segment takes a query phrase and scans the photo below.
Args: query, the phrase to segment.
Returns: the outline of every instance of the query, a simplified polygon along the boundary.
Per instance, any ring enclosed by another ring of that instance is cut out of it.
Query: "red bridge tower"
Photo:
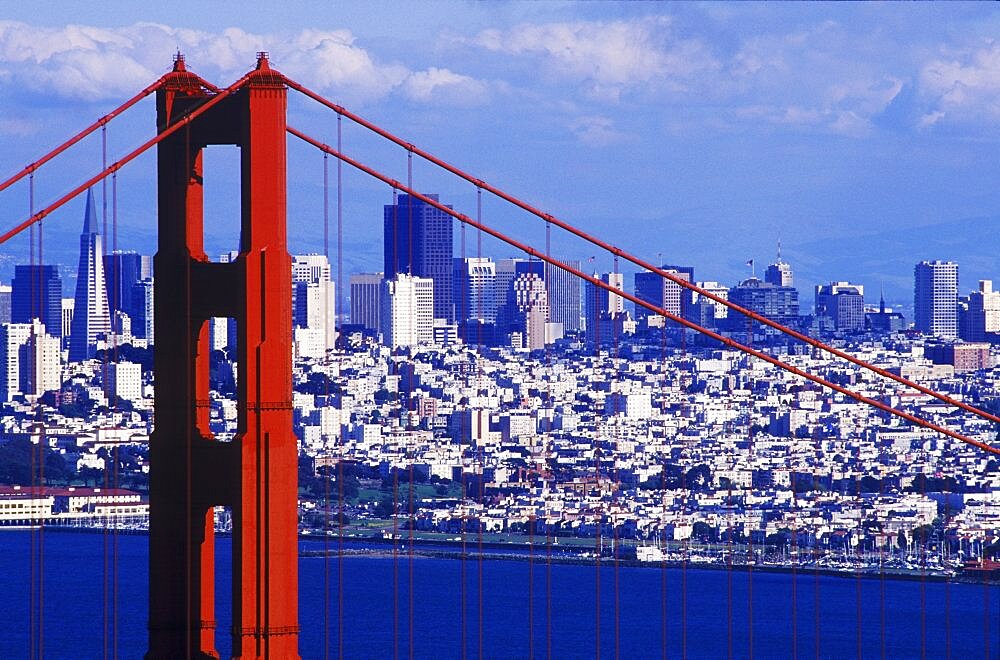
[[[291,381],[291,310],[290,261],[286,237],[286,89],[283,78],[269,67],[266,53],[260,53],[256,67],[231,94],[161,142],[158,148],[159,242],[154,267],[158,284],[155,301],[155,426],[150,443],[150,623],[148,660],[219,657],[215,647],[213,506],[226,505],[233,511],[233,656],[243,658],[298,658],[297,571],[297,445],[292,430]],[[241,231],[239,257],[232,263],[211,263],[204,252],[202,148],[220,144],[238,145],[241,151]],[[238,435],[231,443],[217,442],[209,429],[209,318],[232,317],[238,326]],[[180,55],[157,95],[157,120],[160,133],[217,94],[217,90],[187,70]]]

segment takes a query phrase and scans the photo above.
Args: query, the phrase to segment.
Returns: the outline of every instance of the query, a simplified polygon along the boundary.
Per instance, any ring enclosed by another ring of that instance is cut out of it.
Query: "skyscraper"
[[[148,278],[140,281],[133,286],[132,293],[132,331],[134,336],[146,339],[151,344],[154,340],[154,278]]]
[[[420,278],[429,278],[433,280],[434,296],[434,317],[453,322],[455,317],[452,286],[453,256],[453,222],[451,216],[438,209],[408,195],[401,195],[395,204],[384,206],[384,277],[391,280],[396,274],[405,274]],[[437,195],[427,195],[437,202]]]
[[[693,292],[692,301],[694,305],[711,305],[713,308],[713,314],[714,318],[726,318],[730,309],[723,304],[710,299]],[[718,282],[712,281],[704,281],[696,283],[700,288],[724,300],[728,300],[729,292],[729,288]]]
[[[815,313],[817,317],[825,317],[831,319],[836,329],[853,331],[863,329],[865,324],[864,300],[864,287],[844,281],[836,281],[826,285],[816,285],[815,290]]]
[[[549,306],[549,318],[552,323],[561,323],[564,332],[580,330],[581,324],[581,280],[576,276],[550,264],[546,264],[544,276]],[[562,260],[568,265],[579,270],[581,263],[577,260]]]
[[[311,254],[293,256],[292,264],[293,302],[293,323],[296,327],[309,329],[319,334],[321,344],[327,349],[334,347],[336,336],[336,316],[334,292],[335,283],[330,280],[330,266],[326,255]]]
[[[524,273],[517,276],[512,283],[513,293],[513,298],[510,304],[513,312],[513,324],[516,332],[521,332],[521,348],[529,350],[536,350],[544,348],[546,341],[545,332],[549,314],[549,309],[545,285],[541,277],[534,273]]]
[[[765,282],[772,284],[779,287],[794,287],[792,267],[781,259],[781,244],[779,240],[777,250],[776,261],[769,265],[765,273]]]
[[[992,280],[980,280],[978,291],[973,291],[968,297],[968,308],[966,312],[966,322],[962,338],[968,341],[977,342],[986,341],[986,335],[1000,333],[1000,291],[994,291]]]
[[[624,298],[588,282],[585,286],[585,314],[586,330],[589,342],[596,342],[613,336],[610,322],[624,312]],[[624,290],[624,275],[620,273],[606,273],[602,275],[594,273],[594,277],[599,279],[615,289]]]
[[[455,305],[456,319],[461,322],[471,319],[479,320],[484,323],[496,323],[498,304],[496,298],[496,263],[490,258],[455,258],[453,273],[453,298]]]
[[[795,321],[799,314],[799,298],[797,289],[787,286],[780,286],[751,277],[729,290],[729,300],[735,304],[764,316],[774,321],[785,324]],[[729,323],[734,330],[743,330],[748,326],[745,315],[731,312],[728,316]]]
[[[0,324],[11,322],[12,306],[12,285],[0,285]]]
[[[636,297],[679,316],[686,316],[692,308],[692,291],[652,271],[641,271],[634,274],[634,289]],[[694,268],[690,267],[680,267],[663,265],[661,269],[681,279],[689,282],[693,281]],[[635,314],[637,320],[647,319],[650,315],[655,316],[651,311],[637,304]],[[657,320],[663,317],[656,316]]]
[[[152,278],[152,257],[134,252],[116,251],[103,257],[109,313],[113,323],[117,312],[123,312],[131,318],[133,332],[136,336],[145,338],[144,325],[140,318],[142,311],[135,306],[142,301],[135,291],[141,281]],[[120,332],[120,328],[114,327],[115,332]]]
[[[945,337],[956,337],[958,328],[957,317],[958,263],[935,260],[919,262],[914,268],[914,300],[915,326],[918,331]]]
[[[41,321],[47,333],[53,336],[62,337],[61,311],[62,285],[61,278],[56,265],[17,265],[12,283],[10,321],[16,323],[30,323],[32,319],[37,318]]]
[[[392,278],[385,280],[381,301],[382,307],[381,316],[383,343],[391,348],[433,343],[434,321],[434,285],[431,279],[413,277],[403,274],[399,274]]]
[[[92,191],[88,189],[83,229],[80,238],[80,251],[69,357],[70,361],[82,361],[94,356],[98,336],[109,333],[111,328],[102,256],[102,239]]]
[[[380,301],[383,273],[361,273],[350,276],[350,299],[351,323],[378,332],[381,326],[380,321],[381,306]]]

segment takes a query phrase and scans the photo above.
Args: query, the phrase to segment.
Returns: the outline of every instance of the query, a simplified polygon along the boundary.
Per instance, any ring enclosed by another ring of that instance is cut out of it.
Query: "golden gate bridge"
[[[51,151],[0,183],[0,192],[27,177],[29,185],[29,216],[0,235],[0,244],[37,227],[40,254],[43,220],[92,186],[103,181],[156,147],[159,224],[155,307],[155,428],[150,440],[150,573],[148,658],[217,657],[213,509],[219,505],[233,508],[232,636],[234,657],[298,657],[297,444],[292,430],[291,295],[287,282],[290,267],[286,215],[286,138],[291,136],[352,169],[447,215],[542,262],[715,341],[906,422],[997,456],[1000,448],[861,393],[622,290],[538,248],[457,210],[414,188],[345,153],[340,142],[341,120],[348,120],[404,150],[409,164],[415,156],[474,187],[480,204],[484,192],[534,217],[549,231],[554,227],[586,242],[615,259],[632,263],[790,338],[969,415],[1000,425],[999,416],[903,377],[749,310],[526,202],[399,137],[272,69],[266,53],[259,53],[256,67],[226,87],[217,87],[189,71],[179,52],[171,71]],[[39,169],[155,93],[158,133],[37,211],[33,177]],[[242,230],[238,257],[230,263],[211,263],[204,250],[202,152],[208,145],[238,145],[241,153]],[[238,439],[231,443],[216,442],[208,428],[208,320],[214,317],[234,318],[239,329]],[[337,142],[331,146],[288,123],[288,91],[299,93],[337,116]],[[43,634],[40,609],[31,634]],[[31,652],[42,656],[40,642]]]

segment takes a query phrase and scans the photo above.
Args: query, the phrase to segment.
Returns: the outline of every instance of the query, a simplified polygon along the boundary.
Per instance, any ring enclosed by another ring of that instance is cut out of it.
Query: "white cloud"
[[[921,92],[935,108],[921,119],[921,126],[928,126],[947,119],[966,120],[978,120],[986,117],[993,121],[1000,118],[1000,43],[990,41],[978,48],[954,54],[949,59],[939,58],[928,62],[921,70],[919,80]]]
[[[600,116],[579,117],[571,122],[570,128],[580,141],[589,146],[602,147],[620,143],[626,140],[626,135],[617,129],[612,119]]]
[[[523,23],[508,30],[486,29],[467,42],[487,50],[514,56],[537,59],[549,74],[584,83],[589,95],[603,100],[616,101],[623,90],[642,85],[662,85],[670,89],[685,89],[694,74],[717,68],[718,64],[700,41],[691,39],[679,39],[672,34],[671,19],[667,17],[650,17],[631,21],[589,21],[537,24]]]
[[[0,20],[0,85],[18,85],[46,96],[56,95],[71,100],[99,101],[122,98],[141,89],[167,70],[177,49],[185,54],[189,68],[214,83],[226,85],[254,65],[256,51],[269,51],[274,67],[305,85],[335,96],[339,103],[371,102],[398,92],[417,102],[433,102],[443,94],[469,99],[482,99],[488,91],[488,84],[443,68],[414,72],[401,64],[381,62],[357,43],[351,31],[306,29],[294,34],[255,34],[236,27],[213,33],[144,22],[112,30],[72,25],[60,28],[47,28]]]
[[[402,86],[403,92],[411,99],[419,102],[469,106],[482,105],[489,101],[490,91],[487,84],[468,76],[456,73],[448,69],[433,68],[427,70],[413,73],[407,77]]]
[[[19,118],[5,118],[0,120],[0,134],[17,136],[22,137],[35,134],[42,127],[42,123],[34,120]]]

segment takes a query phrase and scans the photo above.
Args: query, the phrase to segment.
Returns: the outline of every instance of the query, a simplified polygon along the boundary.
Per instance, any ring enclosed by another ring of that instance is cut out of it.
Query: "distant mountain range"
[[[887,302],[901,303],[913,307],[913,268],[918,261],[938,259],[956,261],[959,265],[959,292],[962,296],[977,288],[980,279],[995,279],[1000,286],[1000,217],[984,217],[915,227],[902,231],[885,231],[797,244],[786,249],[785,260],[793,265],[796,283],[806,298],[811,301],[811,285],[835,280],[847,280],[865,285],[866,301],[873,302],[878,300],[880,284],[884,284]]]

